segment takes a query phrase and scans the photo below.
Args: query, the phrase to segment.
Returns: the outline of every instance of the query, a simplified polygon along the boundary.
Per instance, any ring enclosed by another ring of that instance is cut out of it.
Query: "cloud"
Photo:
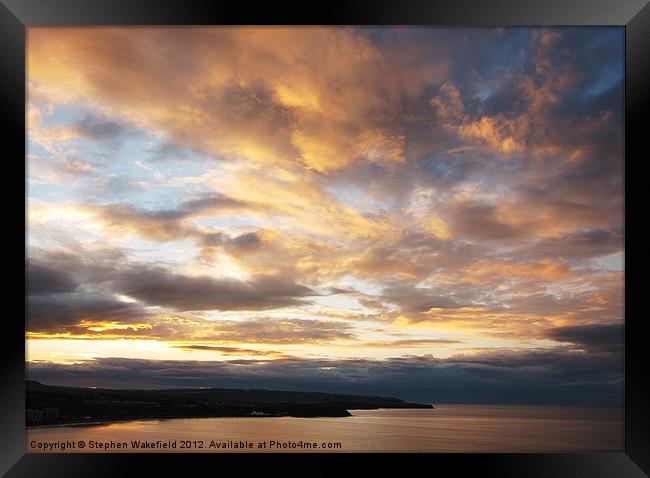
[[[255,319],[240,321],[211,321],[201,318],[202,311],[255,311],[307,305],[306,298],[318,294],[308,287],[294,282],[287,278],[268,276],[257,276],[247,281],[178,274],[161,267],[126,262],[120,266],[109,260],[117,255],[110,252],[105,254],[85,255],[84,262],[74,255],[60,254],[42,254],[37,267],[32,260],[26,265],[32,286],[28,291],[27,331],[34,333],[64,334],[92,336],[115,336],[120,334],[132,338],[179,339],[198,338],[209,340],[320,340],[350,337],[349,325],[331,321],[291,319],[287,320],[267,319]],[[195,311],[193,316],[178,316],[172,312]],[[84,284],[78,287],[76,280]]]
[[[414,98],[440,74],[436,68],[420,61],[422,46],[412,42],[397,48],[378,49],[365,33],[346,28],[248,28],[244,29],[200,28],[189,30],[159,29],[69,29],[52,36],[50,30],[39,28],[30,32],[28,70],[31,81],[48,86],[60,98],[92,98],[104,102],[109,111],[150,128],[162,128],[178,144],[228,156],[241,156],[267,164],[293,158],[308,167],[323,172],[341,168],[356,160],[403,161],[403,136],[395,129],[391,114],[399,113],[401,102]],[[66,57],[64,64],[48,59]]]
[[[464,275],[467,282],[480,283],[489,283],[515,279],[526,280],[544,280],[548,283],[570,277],[574,274],[567,265],[567,264],[559,261],[555,262],[548,259],[543,259],[539,261],[531,263],[524,262],[520,260],[514,261],[484,259],[474,262],[464,269],[462,273]]]
[[[181,204],[180,211],[185,214],[189,215],[208,210],[208,211],[231,208],[235,208],[236,209],[245,206],[245,203],[228,197],[222,194],[211,194],[195,199],[185,201]]]
[[[87,115],[73,124],[73,128],[80,136],[95,140],[112,140],[118,138],[131,132],[132,129],[121,123],[111,119],[98,117],[91,115]]]
[[[495,206],[491,204],[487,204],[474,201],[463,201],[453,205],[452,216],[452,225],[454,234],[476,240],[494,241],[516,239],[527,236],[531,232],[529,224],[523,223],[507,223],[499,214],[499,209]]]
[[[78,334],[94,327],[102,327],[109,323],[125,325],[124,329],[145,322],[149,313],[138,304],[118,300],[112,297],[101,294],[88,294],[79,293],[75,294],[36,296],[29,297],[27,305],[27,332],[58,334]],[[126,334],[129,332],[122,329],[122,333]]]
[[[244,233],[234,237],[231,237],[223,233],[217,232],[215,233],[205,233],[201,236],[200,240],[203,246],[206,248],[217,246],[226,246],[231,251],[239,251],[256,249],[262,245],[261,232],[254,232]]]
[[[237,355],[254,356],[258,355],[263,356],[275,356],[282,355],[282,352],[266,350],[251,349],[247,348],[222,346],[204,345],[181,345],[174,347],[182,350],[191,351],[206,351],[211,352],[213,351],[223,355]]]
[[[459,340],[443,339],[403,339],[405,340],[377,341],[367,342],[362,345],[366,347],[379,348],[415,347],[426,345],[444,346],[449,345],[463,344],[463,342]]]
[[[72,292],[79,286],[76,282],[64,272],[44,265],[27,261],[26,264],[26,281],[27,293],[30,295],[40,295],[62,293]]]
[[[225,196],[221,194],[213,194],[198,198],[184,201],[175,209],[153,210],[145,210],[128,203],[120,203],[97,206],[83,206],[82,209],[97,215],[107,227],[120,228],[133,232],[145,238],[163,242],[195,237],[203,240],[203,235],[197,228],[187,224],[186,220],[201,214],[236,210],[248,207],[242,202]],[[204,240],[209,240],[209,234]]]
[[[622,234],[616,232],[611,230],[601,229],[588,229],[586,230],[581,230],[559,237],[551,237],[540,240],[523,252],[538,257],[560,257],[568,259],[584,259],[601,257],[622,251],[624,246]]]
[[[415,288],[409,285],[395,285],[384,289],[381,298],[389,302],[395,303],[400,305],[402,311],[406,313],[416,314],[429,311],[431,309],[456,309],[462,307],[452,295],[439,292],[431,288]]]
[[[545,336],[553,340],[560,342],[572,343],[589,351],[608,351],[621,353],[623,351],[624,337],[624,325],[620,323],[615,323],[611,324],[594,324],[571,326],[558,327],[547,330]]]
[[[623,396],[623,357],[612,360],[611,356],[578,352],[560,348],[542,350],[487,352],[471,356],[458,355],[447,359],[437,359],[430,356],[408,356],[383,360],[351,359],[336,360],[287,358],[275,360],[163,361],[117,358],[99,358],[70,365],[47,362],[29,362],[27,369],[28,378],[52,384],[125,388],[157,388],[196,387],[255,388],[383,395],[430,403],[525,403],[599,405],[621,405]]]
[[[97,179],[94,186],[102,190],[106,194],[121,196],[128,194],[132,192],[136,192],[148,189],[151,186],[147,182],[140,180],[135,180],[123,175],[112,174],[103,176]]]
[[[237,321],[225,320],[175,319],[158,320],[153,327],[154,333],[159,333],[161,337],[175,337],[181,340],[199,340],[238,343],[297,344],[315,344],[354,339],[354,330],[351,324],[339,321],[310,319],[276,319],[263,317]]]
[[[173,161],[187,161],[192,159],[194,154],[197,154],[198,152],[184,147],[168,141],[163,142],[149,147],[148,146],[147,151],[149,153],[149,159],[154,162]]]
[[[203,342],[191,346],[196,350],[208,350],[212,347],[221,347],[225,344],[234,344],[235,349],[244,350],[239,344],[325,344],[343,340],[355,340],[354,328],[348,323],[330,320],[304,319],[278,319],[262,317],[239,320],[210,320],[196,316],[172,314],[157,314],[132,303],[96,299],[65,303],[56,314],[46,315],[47,307],[61,306],[61,302],[54,299],[46,301],[35,301],[28,324],[28,332],[38,338],[47,339],[49,335],[58,335],[73,339],[77,338],[106,340],[120,338],[186,342],[190,341]]]
[[[398,238],[387,237],[378,244],[373,243],[351,260],[348,268],[360,277],[376,280],[381,283],[396,279],[405,280],[420,281],[425,279],[435,272],[460,270],[480,257],[488,257],[492,252],[482,244],[473,244],[459,240],[450,241],[439,237],[439,234],[430,231],[431,224],[426,220],[432,216],[426,213],[425,219],[419,221],[413,220],[417,225],[423,227],[419,230],[403,232]]]
[[[597,346],[598,327],[620,322],[623,316],[623,275],[603,267],[600,258],[623,251],[623,33],[621,29],[547,28],[485,29],[390,28],[169,28],[31,28],[28,35],[29,211],[28,329],[32,337],[121,338],[153,339],[226,355],[256,348],[245,344],[302,344],[300,355],[314,359],[277,362],[267,370],[287,385],[334,377],[337,386],[362,386],[366,373],[398,390],[411,390],[405,378],[411,370],[414,383],[458,399],[465,383],[473,397],[496,401],[499,382],[508,386],[507,399],[535,400],[539,397],[597,395],[619,379],[594,373],[584,357],[617,365],[616,344]],[[414,357],[375,362],[393,347],[450,352],[461,349],[526,347],[513,353],[486,352],[452,360]],[[356,346],[362,358],[334,363],[324,358]],[[458,344],[425,337],[460,337]],[[550,342],[560,344],[549,351],[534,348]]]
[[[121,267],[108,264],[85,264],[78,261],[68,264],[56,262],[56,255],[51,266],[37,266],[33,279],[33,294],[70,292],[76,288],[76,284],[69,278],[67,270],[74,270],[76,274],[87,277],[87,287],[108,286],[113,294],[122,294],[150,305],[166,307],[179,311],[192,310],[261,310],[306,304],[305,297],[318,295],[315,291],[304,285],[298,284],[288,278],[266,275],[257,275],[246,281],[206,276],[193,276],[176,273],[162,267],[133,263]],[[66,296],[57,298],[64,302]],[[243,239],[244,245],[250,239]]]
[[[161,268],[148,268],[134,269],[120,275],[115,282],[115,288],[124,294],[151,305],[157,305],[171,308],[178,311],[196,310],[263,310],[304,304],[303,298],[316,294],[312,289],[283,278],[268,276],[256,277],[248,281],[241,281],[225,279],[217,279],[205,276],[192,277],[179,274],[175,274]]]

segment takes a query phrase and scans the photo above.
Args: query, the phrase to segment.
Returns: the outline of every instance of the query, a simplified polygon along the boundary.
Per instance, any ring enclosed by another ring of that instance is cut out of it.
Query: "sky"
[[[624,255],[623,128],[624,30],[618,27],[560,28],[289,27],[61,28],[29,27],[27,35],[27,184],[26,341],[28,378],[51,384],[124,388],[235,387],[375,394],[436,403],[622,404]]]

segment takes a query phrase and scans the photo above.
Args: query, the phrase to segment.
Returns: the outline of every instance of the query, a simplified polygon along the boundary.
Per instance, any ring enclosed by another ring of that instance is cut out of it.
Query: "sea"
[[[540,406],[435,404],[433,409],[403,409],[349,410],[352,416],[329,418],[260,417],[142,420],[108,423],[28,428],[26,435],[26,451],[36,453],[196,453],[246,452],[283,453],[329,453],[388,452],[429,453],[436,452],[483,453],[623,451],[623,408],[599,408]]]

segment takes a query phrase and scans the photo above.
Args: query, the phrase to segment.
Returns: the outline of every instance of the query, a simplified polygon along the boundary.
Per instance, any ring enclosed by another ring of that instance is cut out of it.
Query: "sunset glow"
[[[233,386],[397,393],[428,398],[440,384],[459,389],[476,383],[480,394],[515,386],[524,399],[542,388],[578,401],[614,402],[622,396],[623,250],[623,29],[613,28],[83,28],[29,28],[27,45],[28,304],[27,325],[28,376],[50,383],[120,387]]]

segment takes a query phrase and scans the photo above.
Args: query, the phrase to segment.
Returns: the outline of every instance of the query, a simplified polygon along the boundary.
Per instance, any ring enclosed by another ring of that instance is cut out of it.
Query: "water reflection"
[[[600,408],[452,405],[440,405],[431,410],[351,410],[353,416],[336,418],[302,418],[278,417],[226,418],[147,420],[85,426],[28,429],[26,447],[28,452],[44,452],[42,443],[54,444],[58,442],[75,443],[64,452],[101,452],[105,449],[91,446],[96,441],[101,446],[112,443],[127,443],[127,448],[108,447],[109,452],[271,452],[275,451],[310,452],[534,452],[619,451],[623,449],[623,409]],[[176,443],[176,447],[136,449],[131,445],[136,441]],[[252,447],[215,445],[229,443],[254,443]],[[78,446],[79,441],[85,442],[82,450]]]

